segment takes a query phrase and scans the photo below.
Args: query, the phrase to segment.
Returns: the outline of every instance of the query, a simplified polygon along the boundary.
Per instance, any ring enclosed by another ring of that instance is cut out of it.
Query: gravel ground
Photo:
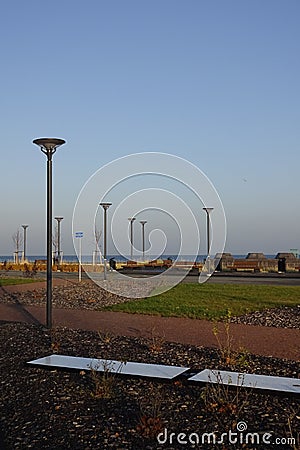
[[[22,449],[107,449],[112,448],[122,450],[196,448],[202,449],[243,448],[260,449],[269,448],[286,449],[294,448],[284,443],[292,435],[300,443],[300,400],[294,396],[256,392],[242,388],[236,389],[217,386],[213,388],[190,384],[184,379],[168,382],[163,382],[130,377],[114,376],[108,372],[105,380],[100,376],[93,378],[91,372],[48,370],[27,365],[27,361],[56,352],[69,355],[187,366],[197,370],[206,368],[227,369],[298,378],[300,374],[299,363],[295,362],[248,355],[232,356],[231,360],[224,361],[220,351],[214,349],[200,348],[165,342],[159,340],[110,336],[92,332],[59,328],[49,331],[35,325],[1,322],[0,327],[1,362],[0,367],[0,417],[2,440],[1,450]],[[281,439],[281,444],[274,447],[266,444],[222,446],[205,443],[201,445],[170,443],[170,433],[185,433],[194,443],[197,435],[201,443],[202,433],[216,432],[217,439],[230,430],[236,432],[237,423],[246,422],[249,432],[258,432],[261,439],[263,434],[269,432],[275,438]],[[164,428],[168,430],[166,444],[160,444],[156,437]]]
[[[262,311],[258,311],[247,314],[237,317],[232,317],[231,320],[232,323],[240,323],[252,325],[256,325],[276,327],[291,328],[300,329],[300,305],[293,307],[285,307],[285,306],[278,308],[266,309]]]
[[[70,285],[64,286],[54,286],[52,290],[52,299],[53,307],[62,308],[100,310],[106,306],[110,306],[114,304],[128,301],[128,297],[121,297],[102,289],[94,283],[89,281],[84,281],[79,284],[70,282]],[[35,289],[22,292],[7,293],[2,291],[1,296],[1,302],[9,303],[17,301],[25,305],[45,306],[46,292],[44,288],[39,289]]]
[[[39,326],[28,324],[0,322],[0,446],[0,450],[25,449],[41,450],[88,449],[150,450],[191,448],[208,449],[300,449],[300,400],[297,396],[270,393],[231,387],[194,385],[183,378],[168,382],[130,377],[113,376],[109,371],[105,377],[89,372],[44,369],[27,365],[27,361],[54,353],[90,357],[187,366],[196,371],[204,368],[237,370],[243,372],[300,378],[300,362],[242,354],[230,353],[224,356],[224,349],[212,349],[165,342],[157,336],[149,339],[122,337],[87,331],[56,328],[50,332]],[[53,287],[53,303],[55,307],[95,309],[128,300],[103,291],[99,302],[99,288],[88,282],[83,286]],[[247,315],[231,320],[245,323],[284,327],[299,327],[299,308],[281,308]],[[197,438],[202,439],[204,433],[214,433],[218,440],[222,433],[237,432],[237,424],[246,423],[248,432],[259,433],[260,444],[246,444],[246,434],[238,433],[239,443],[230,445],[225,437],[225,445],[208,443],[207,436],[204,444],[193,444]],[[1,293],[1,302],[20,302],[24,304],[44,305],[46,292],[42,289],[24,293],[10,294]],[[279,445],[262,444],[263,433],[270,433],[272,442],[276,439],[280,440]],[[166,443],[158,443],[157,435],[167,429]],[[177,442],[178,433],[186,433],[187,444]],[[294,447],[286,443],[292,436],[295,440]]]

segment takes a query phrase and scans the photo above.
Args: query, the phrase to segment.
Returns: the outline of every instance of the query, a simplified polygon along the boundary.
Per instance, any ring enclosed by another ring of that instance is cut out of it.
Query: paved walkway
[[[168,341],[201,346],[216,347],[217,343],[213,331],[213,323],[209,321],[184,318],[171,318],[156,316],[123,313],[119,312],[66,309],[53,309],[53,325],[79,329],[92,330],[119,335],[143,337],[158,337]],[[241,346],[254,354],[283,358],[300,361],[300,330],[238,324],[230,324],[230,330],[233,340],[233,348],[238,350]],[[0,304],[0,321],[15,321],[46,324],[45,307],[29,306],[15,303],[5,304]],[[38,289],[37,283],[3,288],[10,292],[17,292],[28,289]],[[220,322],[218,326],[220,338],[225,342],[224,325]],[[44,287],[46,283],[42,282],[40,287]],[[64,282],[59,279],[55,284]]]

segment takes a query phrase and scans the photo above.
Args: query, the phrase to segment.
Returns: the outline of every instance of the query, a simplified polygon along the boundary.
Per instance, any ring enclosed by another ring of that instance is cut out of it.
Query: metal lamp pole
[[[104,237],[103,235],[104,243],[104,280],[106,280],[106,267],[107,249],[107,212],[108,208],[113,204],[111,203],[103,202],[99,204],[99,205],[103,207],[104,211]]]
[[[144,262],[145,252],[145,223],[146,225],[147,221],[140,221],[140,223],[142,226],[142,246],[143,260]]]
[[[27,261],[26,260],[26,231],[28,227],[28,225],[22,225],[24,231],[23,244],[24,248],[23,246],[23,262]]]
[[[207,257],[209,257],[210,247],[210,217],[209,217],[211,210],[212,212],[214,208],[210,207],[204,207],[203,210],[205,210],[207,215]]]
[[[54,138],[40,138],[33,140],[33,143],[39,146],[41,150],[47,157],[47,283],[46,318],[46,324],[47,328],[52,328],[52,157],[58,147],[64,144],[66,140]]]
[[[78,281],[81,282],[82,278],[82,244],[83,232],[75,232],[75,238],[79,238],[79,247],[78,270]]]
[[[60,268],[61,258],[61,246],[60,229],[60,224],[63,219],[63,217],[55,217],[55,218],[57,221],[58,229],[58,233],[57,237],[58,241],[57,243],[58,247],[58,268]]]
[[[130,222],[130,242],[131,246],[130,255],[131,260],[133,260],[133,222],[137,219],[133,217],[134,218],[128,218],[128,219]]]
[[[108,208],[113,204],[111,203],[103,203],[105,202],[98,204],[103,207],[104,211],[104,257],[106,260],[107,254],[107,212]]]

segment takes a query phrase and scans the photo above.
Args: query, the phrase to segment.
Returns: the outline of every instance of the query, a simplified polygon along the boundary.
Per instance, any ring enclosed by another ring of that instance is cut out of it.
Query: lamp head
[[[42,151],[47,152],[53,152],[57,149],[56,148],[64,144],[66,141],[62,139],[56,138],[40,138],[33,140],[33,143],[37,145],[41,148]]]
[[[106,210],[113,204],[111,203],[106,202],[102,202],[98,204],[104,208],[104,210]]]

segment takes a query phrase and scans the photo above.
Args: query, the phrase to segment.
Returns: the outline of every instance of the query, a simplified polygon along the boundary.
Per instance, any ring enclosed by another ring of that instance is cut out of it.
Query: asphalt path
[[[208,278],[208,283],[217,284],[226,284],[273,285],[300,286],[300,273],[260,273],[256,274],[252,273],[233,273],[215,272],[212,276]],[[78,273],[57,272],[53,272],[53,278],[76,280],[78,280]],[[154,272],[152,269],[150,273],[145,271],[138,273],[134,271],[128,272],[126,274],[127,276],[138,277],[147,277],[157,275],[162,272]],[[198,283],[198,274],[189,274],[182,281],[182,283]],[[15,277],[24,277],[23,272],[13,271],[15,272],[9,271],[11,272],[0,271],[0,275]],[[39,272],[36,277],[39,280],[46,280],[46,272]],[[83,271],[82,275],[82,279],[90,279]]]
[[[215,276],[213,275],[208,281],[208,283],[217,284],[236,284],[265,285],[296,286],[300,286],[300,277],[285,277],[277,276],[279,277],[259,276]],[[189,282],[188,278],[193,278],[188,276],[185,282]]]

